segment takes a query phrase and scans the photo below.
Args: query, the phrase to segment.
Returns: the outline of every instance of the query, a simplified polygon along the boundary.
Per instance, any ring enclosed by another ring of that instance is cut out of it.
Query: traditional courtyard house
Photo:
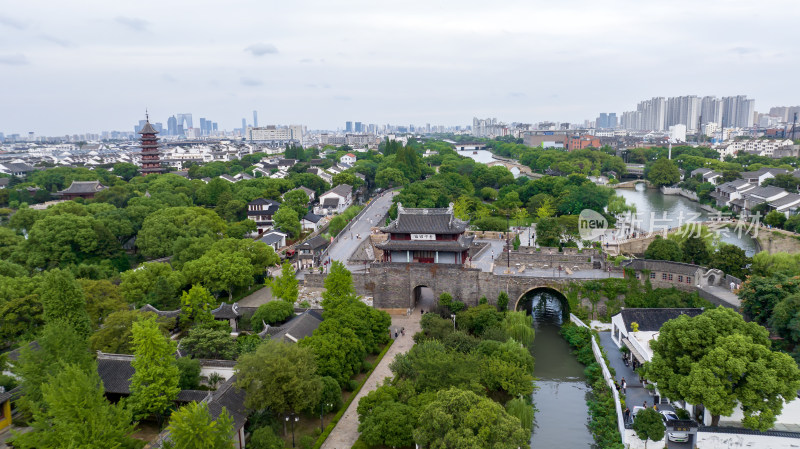
[[[660,330],[665,322],[683,315],[693,317],[701,314],[704,309],[700,308],[623,308],[620,312],[612,317],[612,339],[618,347],[626,346],[630,351],[631,361],[637,366],[651,360],[653,355],[649,344]]]
[[[323,262],[321,259],[322,252],[327,248],[330,243],[329,240],[321,236],[317,236],[299,245],[296,247],[298,256],[297,261],[297,270],[318,266]]]
[[[248,219],[253,220],[256,224],[258,233],[260,234],[273,228],[273,216],[278,210],[280,206],[279,202],[269,199],[259,198],[248,203],[248,209],[247,213]]]
[[[388,240],[374,245],[383,252],[383,262],[454,264],[464,264],[468,257],[469,250],[474,237],[464,235],[467,223],[454,217],[452,202],[448,208],[431,209],[419,208],[405,208],[398,202],[398,217],[387,226],[380,229],[389,235]]]
[[[57,192],[56,195],[65,200],[72,200],[76,198],[92,199],[97,192],[107,189],[107,187],[102,185],[99,181],[73,181],[69,188]]]
[[[286,246],[286,240],[287,234],[277,231],[273,230],[265,234],[257,240],[266,244],[271,247],[277,252],[277,250]]]
[[[296,316],[286,323],[278,327],[266,326],[265,330],[260,334],[269,335],[270,339],[291,343],[296,343],[306,337],[310,337],[319,326],[323,319],[320,310],[309,309],[297,316]]]
[[[302,191],[308,196],[309,200],[309,204],[315,200],[316,196],[316,195],[315,191],[304,186],[300,186],[298,187],[290,190],[285,193],[287,193],[295,191]]]
[[[323,222],[323,217],[315,214],[309,211],[301,220],[301,226],[303,230],[309,230],[313,232],[319,229]]]

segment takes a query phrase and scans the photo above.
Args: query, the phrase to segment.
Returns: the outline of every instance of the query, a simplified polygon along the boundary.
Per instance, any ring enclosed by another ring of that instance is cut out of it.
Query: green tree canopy
[[[134,358],[131,363],[135,371],[131,379],[130,389],[131,393],[127,403],[137,416],[145,417],[151,415],[161,416],[172,404],[180,391],[178,387],[179,373],[175,359],[176,343],[163,335],[155,319],[151,317],[134,322],[132,330],[134,351]]]
[[[77,447],[91,449],[117,448],[136,449],[142,447],[144,443],[131,437],[135,429],[130,412],[120,404],[112,405],[104,397],[102,383],[95,367],[88,369],[84,366],[67,364],[59,367],[57,374],[53,375],[47,383],[42,386],[43,406],[34,410],[31,426],[34,430],[17,436],[14,441],[14,447],[35,449],[42,448],[68,448]]]
[[[674,162],[666,158],[662,157],[650,166],[646,176],[649,181],[658,187],[674,185],[680,181],[680,173],[678,168]]]
[[[523,427],[518,418],[511,416],[497,403],[468,391],[453,388],[437,392],[436,399],[423,409],[413,433],[415,443],[427,448],[446,449],[478,448],[513,449],[527,445],[530,436]]]
[[[289,204],[283,203],[273,217],[276,228],[294,238],[299,237],[301,230],[300,217],[298,214]]]
[[[263,328],[264,322],[268,325],[274,325],[285,321],[294,315],[294,307],[292,302],[274,300],[261,305],[252,316],[251,321],[252,327],[255,332],[260,332]]]
[[[168,336],[169,330],[175,327],[175,319],[157,317],[153,312],[142,312],[138,310],[122,310],[111,313],[105,320],[102,327],[97,330],[90,336],[89,341],[90,346],[93,351],[100,351],[108,353],[125,354],[133,354],[133,346],[132,331],[133,323],[143,318],[150,316],[155,318],[163,335]]]
[[[237,375],[236,386],[247,391],[245,403],[248,409],[257,410],[268,408],[275,413],[283,415],[308,409],[312,404],[317,404],[322,387],[320,379],[316,372],[317,367],[314,356],[310,349],[279,341],[267,340],[258,347],[255,352],[242,355],[239,359],[235,368]]]
[[[677,242],[669,239],[665,239],[660,236],[656,236],[654,240],[650,243],[645,251],[644,255],[646,259],[662,260],[679,262],[683,261],[684,256],[683,252]]]
[[[237,353],[236,341],[231,336],[229,327],[226,329],[219,326],[207,325],[200,325],[192,328],[186,337],[181,340],[181,349],[192,355],[192,357],[202,359],[235,360]]]
[[[293,305],[297,301],[299,293],[298,284],[293,266],[286,260],[281,267],[281,275],[271,280],[267,279],[266,283],[271,289],[273,297],[279,298]]]
[[[722,244],[718,250],[711,255],[708,267],[719,269],[726,273],[743,280],[750,272],[745,268],[752,263],[752,259],[747,256],[744,250],[734,245]]]
[[[223,407],[222,412],[216,420],[213,419],[206,403],[191,402],[173,413],[170,419],[169,429],[171,438],[175,445],[175,449],[232,449],[234,445],[233,435],[234,437],[233,420],[227,410]]]
[[[214,319],[210,311],[217,302],[209,292],[203,287],[199,285],[193,285],[189,291],[183,293],[181,297],[181,312],[179,320],[183,327],[189,327],[196,324],[212,322]]]
[[[155,211],[146,217],[137,238],[137,245],[145,257],[152,258],[166,257],[172,255],[174,243],[181,237],[201,237],[207,235],[214,237],[221,236],[225,230],[225,223],[214,211],[198,207],[172,207]]]
[[[654,353],[653,360],[646,365],[646,374],[649,380],[656,382],[661,393],[675,400],[684,400],[696,404],[703,404],[712,415],[713,425],[717,424],[720,415],[730,416],[738,402],[745,416],[742,422],[745,427],[763,431],[771,428],[782,409],[784,401],[794,399],[800,384],[800,371],[791,356],[771,350],[767,330],[755,323],[746,323],[738,312],[722,307],[708,310],[698,316],[691,318],[684,316],[669,321],[662,326],[658,340],[651,343]]]
[[[59,322],[69,325],[85,339],[91,332],[92,328],[89,316],[86,310],[86,300],[82,289],[70,272],[58,269],[53,269],[44,274],[42,289],[42,296],[43,314],[45,322]]]
[[[658,441],[664,439],[665,430],[665,426],[662,418],[659,412],[653,409],[647,408],[642,410],[641,410],[636,414],[633,426],[637,436],[642,440],[645,441],[645,448],[647,445],[647,440]]]
[[[689,263],[705,266],[710,260],[710,256],[707,245],[703,238],[696,236],[691,236],[682,243],[681,248],[683,255],[683,261]]]

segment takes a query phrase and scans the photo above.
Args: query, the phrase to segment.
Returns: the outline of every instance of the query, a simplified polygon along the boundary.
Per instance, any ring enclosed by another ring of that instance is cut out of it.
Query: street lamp
[[[507,212],[506,216],[507,220],[507,226],[506,241],[507,263],[507,271],[510,271],[510,241],[509,237],[510,237],[509,215]]]
[[[451,319],[453,320],[454,330],[455,332],[456,328],[456,316],[455,314],[451,314]]]
[[[294,429],[295,423],[299,421],[299,416],[295,413],[293,412],[284,418],[287,422],[291,422],[292,434],[292,447],[295,448],[295,436]]]
[[[324,409],[325,407],[330,408],[334,404],[328,403],[321,403],[320,406],[320,431],[322,432],[324,431],[323,418]]]

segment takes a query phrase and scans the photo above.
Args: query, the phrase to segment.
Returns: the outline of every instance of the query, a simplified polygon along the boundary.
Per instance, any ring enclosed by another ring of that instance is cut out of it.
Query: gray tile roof
[[[106,188],[98,181],[73,181],[70,186],[66,189],[59,191],[58,194],[76,194],[91,193],[95,193]]]
[[[767,198],[784,193],[788,193],[785,189],[775,186],[767,186],[765,187],[756,187],[748,191],[746,195],[753,196],[763,198]]]
[[[9,185],[10,181],[10,178],[0,177],[0,186],[5,186]]]
[[[475,236],[470,236],[466,237],[462,235],[458,240],[442,241],[420,240],[388,240],[374,244],[378,249],[385,250],[410,250],[433,251],[437,251],[460,252],[469,249]]]
[[[191,402],[200,402],[206,399],[212,392],[205,390],[181,390],[178,395],[176,399],[177,402],[182,402],[186,403]]]
[[[770,168],[766,167],[758,170],[757,171],[743,172],[740,174],[742,178],[747,179],[757,178],[767,173],[770,173],[774,175],[780,174],[789,172],[785,169],[775,168]]]
[[[271,231],[262,237],[258,240],[265,243],[268,245],[270,245],[281,242],[287,235],[276,231]]]
[[[770,202],[769,205],[774,208],[778,208],[787,205],[800,201],[800,195],[792,193],[788,193],[787,195],[775,200]]]
[[[654,272],[681,274],[691,276],[696,276],[698,270],[702,270],[704,268],[699,266],[685,263],[659,260],[641,259],[633,259],[624,264],[626,268],[630,268],[637,271],[646,270]]]
[[[242,315],[239,312],[237,303],[230,304],[223,302],[217,308],[212,310],[211,312],[215,319],[234,319]]]
[[[335,197],[331,198],[324,198],[322,206],[326,208],[333,207],[338,207],[338,206],[340,199],[339,197]]]
[[[149,304],[147,304],[140,309],[141,312],[152,312],[161,317],[172,318],[176,318],[180,315],[181,309],[170,311],[162,311]]]
[[[248,414],[244,404],[246,396],[245,391],[234,386],[236,379],[235,375],[219,386],[217,390],[212,394],[212,398],[208,403],[208,408],[212,418],[215,420],[221,415],[224,408],[233,419],[234,423],[234,429],[239,430],[246,422]]]
[[[158,131],[151,125],[149,121],[146,121],[146,123],[138,133],[141,134],[158,134]]]
[[[299,315],[294,318],[279,328],[276,333],[272,335],[272,339],[283,340],[289,342],[295,342],[312,335],[322,321],[322,316],[316,311],[310,309]]]
[[[309,212],[302,218],[305,220],[314,223],[318,223],[323,217],[319,215],[317,215],[311,212]]]
[[[347,184],[339,184],[323,194],[323,196],[330,193],[334,193],[342,197],[346,198],[352,191],[353,187]]]
[[[459,234],[465,231],[467,223],[456,218],[450,209],[432,209],[410,208],[403,208],[401,204],[398,204],[398,217],[387,226],[380,229],[384,232],[395,233],[414,233],[437,234]]]
[[[327,246],[330,242],[329,240],[321,236],[317,236],[303,243],[297,247],[298,250],[309,249],[314,249],[323,248]]]
[[[631,326],[632,321],[638,323],[638,331],[655,332],[659,331],[665,322],[683,315],[693,317],[702,314],[705,309],[699,308],[625,308],[620,311],[628,333],[632,331]]]
[[[22,347],[15,349],[6,353],[8,361],[12,362],[16,362],[19,358]],[[32,341],[27,345],[34,351],[38,350],[40,347],[37,341]]]
[[[131,378],[135,371],[131,363],[134,357],[133,355],[111,354],[106,354],[102,353],[97,356],[98,374],[103,382],[106,393],[121,394],[126,395],[130,394],[130,386]]]

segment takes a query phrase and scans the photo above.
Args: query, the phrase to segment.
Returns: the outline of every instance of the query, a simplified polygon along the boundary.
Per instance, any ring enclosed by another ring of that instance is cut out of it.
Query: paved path
[[[619,349],[613,341],[610,331],[599,332],[600,344],[606,352],[610,364],[616,372],[615,380],[620,381],[624,377],[627,384],[627,389],[625,401],[628,408],[632,410],[634,406],[642,406],[645,400],[649,406],[652,407],[654,398],[643,386],[638,375],[631,368],[623,363]]]
[[[415,310],[408,316],[392,316],[391,332],[393,336],[395,331],[405,327],[405,336],[399,336],[363,386],[323,445],[321,449],[348,449],[352,447],[359,437],[357,408],[360,398],[377,388],[378,384],[383,382],[384,378],[392,376],[389,366],[397,354],[407,352],[414,344],[412,337],[420,328],[420,315],[419,310]]]
[[[327,255],[332,261],[337,260],[345,264],[348,269],[352,271],[363,268],[361,264],[353,265],[348,265],[347,261],[362,242],[369,237],[372,226],[384,226],[383,220],[392,204],[392,198],[397,192],[393,191],[373,199],[366,207],[367,209],[358,220],[352,223],[350,229],[343,231],[340,239],[329,248]]]
[[[257,307],[270,301],[273,299],[271,292],[271,288],[267,286],[245,297],[238,301],[238,305],[245,307]]]

